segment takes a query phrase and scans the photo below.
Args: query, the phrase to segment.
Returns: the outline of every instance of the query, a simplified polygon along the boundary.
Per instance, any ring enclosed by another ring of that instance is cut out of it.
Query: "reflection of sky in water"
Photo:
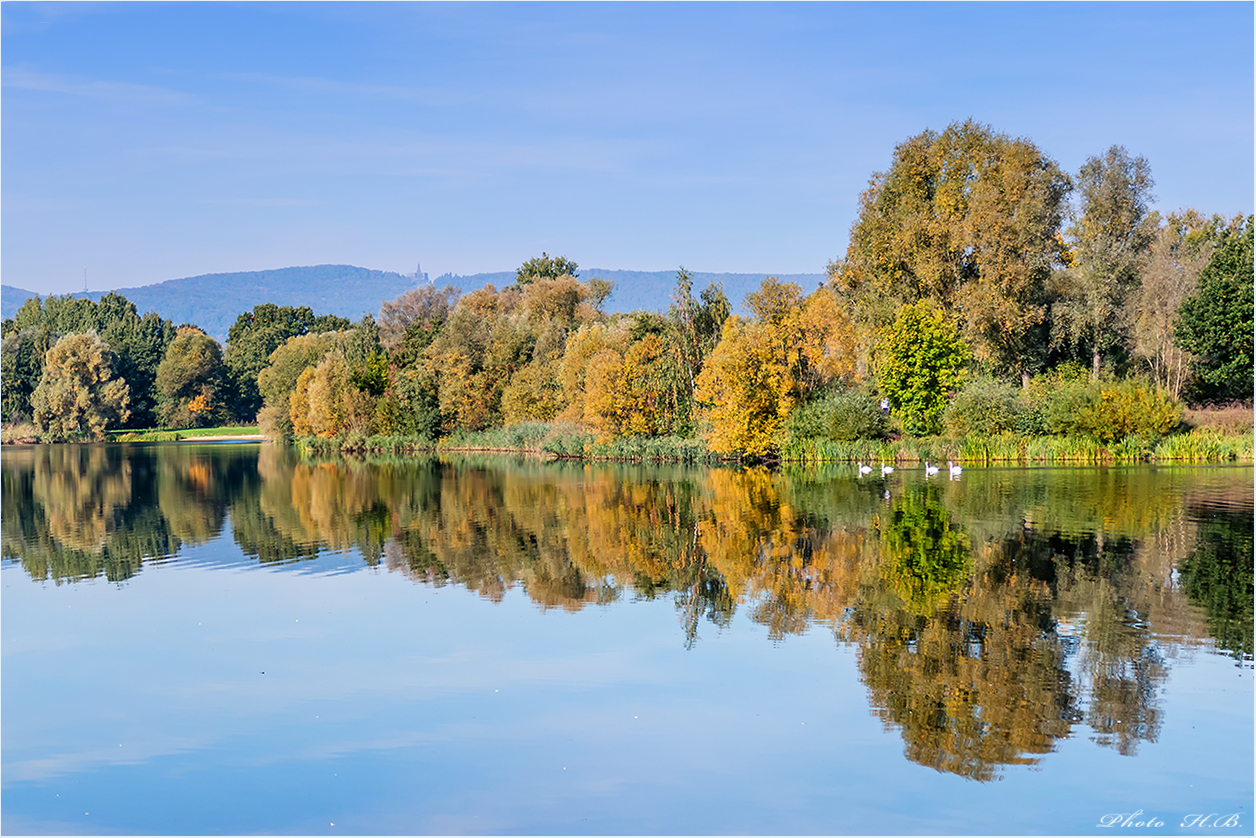
[[[1106,623],[1088,611],[1098,600],[1051,601],[1051,631],[1076,697],[1085,695],[1103,662],[1166,664],[1167,678],[1149,679],[1158,726],[1132,757],[1095,744],[1093,728],[1080,721],[1032,766],[1002,765],[998,782],[977,783],[905,759],[905,731],[874,716],[866,663],[872,650],[895,651],[873,635],[851,645],[835,641],[831,626],[813,623],[806,608],[841,588],[842,548],[864,537],[855,518],[838,520],[843,536],[816,543],[832,561],[779,570],[778,588],[749,590],[724,627],[700,619],[695,643],[686,648],[685,588],[663,588],[650,600],[626,587],[611,604],[545,608],[518,582],[497,603],[458,584],[439,587],[413,581],[404,564],[367,567],[357,548],[321,549],[310,559],[262,564],[235,544],[230,516],[248,505],[240,500],[226,512],[222,530],[164,560],[149,560],[127,581],[36,582],[14,561],[3,562],[3,821],[4,832],[125,833],[803,833],[1094,833],[1101,815],[1140,809],[1160,816],[1171,833],[1189,813],[1243,811],[1250,832],[1253,776],[1252,668],[1212,651],[1190,609],[1120,613]],[[930,566],[931,552],[907,551],[941,523],[978,547],[1010,537],[1003,505],[1017,470],[965,471],[964,480],[924,491],[906,468],[894,476],[892,504],[845,493],[855,481],[796,482],[782,503],[768,479],[721,475],[724,509],[748,515],[747,497],[761,498],[774,515],[790,503],[812,516],[851,508],[900,520],[898,574],[916,567],[946,593],[948,565]],[[1076,469],[1025,490],[1018,503],[1066,533],[1093,534],[1095,515],[1123,498],[1119,470],[1087,478]],[[937,654],[937,642],[960,641],[959,664],[999,651],[1030,652],[1015,621],[980,631],[921,635],[902,644],[909,655]],[[1234,473],[1198,474],[1162,474],[1164,492],[1141,490],[1197,517],[1233,495]],[[226,466],[164,507],[189,532],[197,532],[179,499],[226,485]],[[260,486],[267,514],[280,514],[289,473],[279,470]],[[1016,684],[990,686],[970,712],[995,724],[999,697]],[[1108,542],[1127,550],[1131,525],[1150,504],[1136,498]],[[1099,656],[1087,635],[1102,630],[1116,649],[1140,651],[1141,658]],[[875,614],[876,595],[831,612],[846,621]],[[523,480],[502,494],[519,512],[531,502]],[[992,587],[992,591],[1034,594],[1034,580]],[[1024,552],[991,567],[1019,567],[1039,554]],[[800,597],[796,620],[777,608],[791,596]],[[450,527],[459,523],[456,491],[449,489]],[[382,483],[375,489],[391,503],[398,492]],[[351,488],[372,499],[359,474]],[[584,584],[613,578],[590,570]],[[183,475],[167,462],[162,481]],[[610,522],[641,525],[645,515]],[[528,465],[528,482],[545,471]]]
[[[668,598],[543,613],[516,588],[495,605],[459,587],[432,588],[379,569],[339,575],[209,569],[179,562],[147,570],[120,587],[101,581],[71,585],[35,584],[12,562],[3,566],[5,830],[172,832],[290,831],[299,833],[532,832],[722,833],[1089,832],[1089,818],[1111,811],[1216,809],[1251,804],[1250,749],[1252,735],[1250,671],[1209,653],[1178,662],[1164,692],[1170,709],[1160,737],[1131,760],[1078,736],[1064,741],[1034,770],[1008,770],[1000,783],[975,784],[903,761],[901,739],[871,716],[850,647],[837,645],[822,626],[774,645],[763,628],[738,615],[726,631],[708,631],[690,652],[682,647],[676,608]]]

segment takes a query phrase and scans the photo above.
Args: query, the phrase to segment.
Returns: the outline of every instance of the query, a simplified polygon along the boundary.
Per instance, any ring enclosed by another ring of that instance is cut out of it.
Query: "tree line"
[[[468,292],[428,285],[410,290],[357,323],[300,307],[260,305],[236,318],[224,350],[200,329],[144,315],[115,293],[96,303],[69,297],[29,300],[3,327],[3,419],[31,419],[46,439],[99,438],[105,427],[186,427],[232,420],[258,423],[272,438],[401,435],[433,441],[451,434],[531,421],[574,423],[607,439],[643,435],[703,439],[712,451],[761,457],[778,452],[787,437],[968,432],[1076,432],[1113,427],[1144,434],[1166,433],[1177,423],[1179,401],[1243,401],[1252,398],[1252,217],[1227,219],[1188,209],[1162,216],[1150,209],[1154,182],[1148,162],[1115,145],[1070,176],[1033,144],[970,121],[913,136],[896,147],[889,168],[868,181],[846,254],[828,265],[829,280],[810,292],[770,278],[746,299],[747,317],[736,315],[718,284],[695,294],[690,274],[681,267],[668,311],[607,315],[602,309],[613,285],[597,278],[581,281],[576,262],[544,254],[519,266],[513,284]],[[1052,396],[1025,409],[1033,392]]]

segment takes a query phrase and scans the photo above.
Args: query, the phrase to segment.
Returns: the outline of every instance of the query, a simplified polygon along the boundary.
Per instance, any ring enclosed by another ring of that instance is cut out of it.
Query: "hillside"
[[[6,318],[10,317],[26,300],[37,295],[33,292],[7,285],[0,285],[0,313]]]
[[[317,314],[334,314],[356,320],[368,313],[378,313],[381,303],[393,299],[416,284],[412,276],[345,265],[322,265],[261,271],[201,275],[115,291],[135,303],[141,313],[152,310],[177,324],[192,323],[222,342],[238,315],[262,303],[309,306]],[[626,312],[635,310],[666,311],[675,285],[675,271],[648,272],[604,269],[580,269],[581,279],[597,277],[614,282],[616,287],[606,307],[609,312]],[[744,311],[745,295],[756,288],[767,274],[692,272],[695,297],[710,283],[721,283],[735,311]],[[499,288],[514,281],[514,271],[462,275],[446,274],[433,280],[436,285],[453,284],[465,293],[491,283]],[[0,313],[9,318],[33,292],[7,285],[0,286]],[[825,278],[818,274],[777,275],[780,280],[795,282],[808,293]],[[107,292],[96,291],[72,295],[98,300]]]
[[[224,341],[227,333],[239,314],[265,302],[292,306],[307,305],[318,314],[335,314],[355,321],[367,313],[377,313],[382,301],[393,299],[414,285],[414,279],[400,274],[344,265],[321,265],[250,272],[211,274],[172,280],[152,285],[114,289],[135,304],[141,313],[152,310],[177,324],[195,324],[220,341]],[[5,286],[0,304],[7,318],[31,292]],[[87,293],[77,292],[72,295],[98,300],[107,292],[93,291]]]

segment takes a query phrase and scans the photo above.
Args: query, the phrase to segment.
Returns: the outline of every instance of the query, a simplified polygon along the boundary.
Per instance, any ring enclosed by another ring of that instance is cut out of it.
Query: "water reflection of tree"
[[[838,637],[859,647],[859,666],[878,716],[901,730],[909,758],[923,765],[980,781],[994,780],[1001,765],[1031,764],[1050,751],[1080,717],[1070,675],[1065,665],[1066,650],[1054,635],[1049,586],[1015,565],[1015,553],[999,543],[988,543],[975,550],[941,502],[941,487],[919,484],[898,497],[880,521],[880,556],[868,565],[866,580],[838,629]]]
[[[308,559],[327,549],[348,550],[426,584],[460,584],[495,600],[517,585],[541,607],[575,610],[624,596],[673,598],[687,647],[695,645],[704,625],[726,626],[740,607],[777,642],[825,623],[856,650],[874,711],[903,735],[908,757],[924,765],[981,781],[997,777],[1003,766],[1034,763],[1084,723],[1095,740],[1128,755],[1158,736],[1162,720],[1156,697],[1179,639],[1206,633],[1181,589],[1205,606],[1211,630],[1223,646],[1251,659],[1251,513],[1208,517],[1182,511],[1189,475],[1134,482],[1128,474],[973,474],[961,482],[855,479],[848,469],[693,469],[462,459],[309,460],[274,445],[233,453],[173,447],[52,446],[5,453],[3,555],[19,559],[35,579],[126,578],[146,559],[215,537],[228,514],[240,549],[264,563]]]
[[[158,506],[172,533],[182,544],[195,545],[207,542],[221,534],[229,501],[229,480],[223,473],[220,460],[203,451],[186,446],[166,448],[158,460]]]
[[[180,545],[154,502],[158,479],[152,461],[134,458],[117,446],[87,445],[55,445],[6,452],[1,465],[3,501],[2,524],[4,558],[17,560],[34,579],[62,582],[104,576],[113,582],[133,577],[146,559],[173,555]]]
[[[1180,561],[1178,566],[1182,587],[1191,601],[1204,609],[1209,631],[1220,647],[1230,652],[1239,663],[1253,660],[1253,517],[1250,511],[1241,512],[1199,504],[1190,510],[1191,516],[1199,521],[1194,549]]]

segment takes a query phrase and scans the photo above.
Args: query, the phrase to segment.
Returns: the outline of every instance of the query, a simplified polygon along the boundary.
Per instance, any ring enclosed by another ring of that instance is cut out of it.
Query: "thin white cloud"
[[[156,86],[99,80],[86,80],[68,76],[43,73],[24,69],[4,69],[0,82],[4,88],[77,96],[100,101],[129,103],[158,106],[191,105],[199,103],[196,97],[186,93]]]
[[[420,100],[433,104],[456,101],[454,97],[430,89],[390,85],[379,85],[347,82],[318,77],[283,76],[259,73],[225,73],[209,76],[214,79],[262,84],[322,94],[334,94],[357,97],[367,96],[372,98]]]
[[[326,201],[310,199],[284,198],[240,198],[238,199],[204,199],[197,203],[208,205],[221,205],[244,206],[264,208],[303,207],[324,206],[328,205]]]

